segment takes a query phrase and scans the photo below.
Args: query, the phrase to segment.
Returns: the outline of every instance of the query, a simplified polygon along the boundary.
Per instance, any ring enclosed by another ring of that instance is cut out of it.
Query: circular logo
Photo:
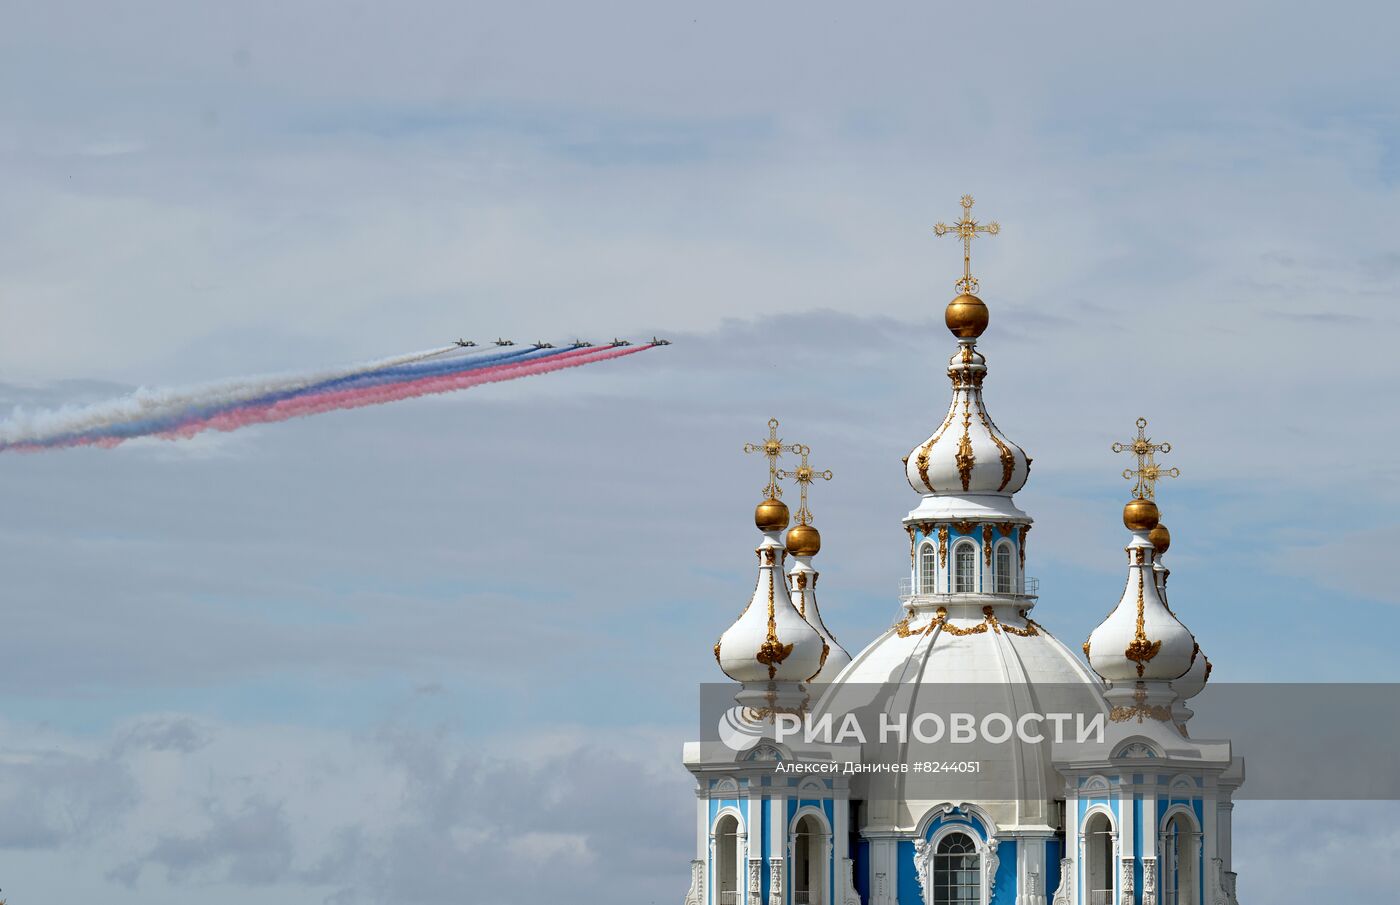
[[[753,749],[765,736],[765,724],[754,716],[748,708],[736,705],[723,713],[718,721],[718,736],[727,747],[736,752],[741,752]]]

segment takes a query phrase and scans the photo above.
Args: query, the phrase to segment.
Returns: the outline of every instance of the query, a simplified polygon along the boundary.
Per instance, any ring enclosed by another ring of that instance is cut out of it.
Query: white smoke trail
[[[143,387],[124,397],[93,404],[30,412],[17,407],[0,425],[0,444],[38,443],[53,437],[82,432],[121,423],[159,417],[195,405],[215,405],[235,403],[275,392],[300,389],[317,383],[430,359],[459,349],[454,345],[312,372],[285,373],[207,383],[179,389],[155,389]]]

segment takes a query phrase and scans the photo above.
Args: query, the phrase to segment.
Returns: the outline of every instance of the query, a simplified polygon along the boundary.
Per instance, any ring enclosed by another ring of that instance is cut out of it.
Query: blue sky
[[[898,461],[939,422],[946,405],[944,306],[958,272],[957,248],[931,234],[967,191],[1004,232],[975,251],[989,307],[987,402],[999,425],[1037,460],[1020,504],[1036,518],[1027,570],[1042,581],[1036,619],[1075,648],[1121,591],[1123,464],[1107,450],[1145,414],[1184,472],[1159,498],[1174,535],[1172,598],[1226,681],[1396,681],[1400,602],[1388,573],[1397,500],[1395,298],[1400,289],[1396,12],[1381,4],[1188,4],[1154,11],[1116,4],[895,5],[875,12],[838,4],[335,4],[10,3],[0,46],[0,401],[33,407],[97,399],[132,388],[355,360],[467,337],[671,336],[674,346],[582,372],[200,439],[7,458],[0,464],[0,573],[7,577],[0,655],[0,885],[12,902],[462,902],[533,903],[567,890],[645,903],[683,896],[692,793],[679,759],[697,683],[718,679],[709,647],[748,599],[759,466],[738,451],[773,415],[837,477],[816,494],[826,622],[853,651],[890,624],[908,552],[899,520],[915,503]],[[1235,853],[1244,895],[1277,903],[1393,888],[1393,805],[1241,805]],[[1278,829],[1283,816],[1329,827],[1328,841],[1304,855]],[[1341,880],[1322,868],[1337,850],[1373,866]],[[637,789],[619,813],[608,789]]]

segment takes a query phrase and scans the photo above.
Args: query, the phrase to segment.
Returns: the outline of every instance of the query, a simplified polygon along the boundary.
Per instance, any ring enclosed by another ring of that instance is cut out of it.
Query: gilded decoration
[[[819,675],[827,660],[831,649],[828,644],[824,639],[819,662],[818,670],[808,677],[806,681],[811,682]]]
[[[934,617],[925,625],[917,627],[911,626],[916,614],[912,608],[907,610],[904,618],[895,623],[893,629],[898,637],[903,638],[932,634],[939,629],[957,637],[984,634],[990,630],[998,634],[1003,632],[1020,637],[1035,637],[1040,635],[1042,630],[1040,626],[1025,616],[1024,610],[1021,614],[1027,625],[1023,628],[1004,624],[996,616],[992,606],[983,607],[983,621],[971,626],[964,627],[955,625],[950,622],[946,607],[941,606],[936,609]]]
[[[832,470],[818,470],[809,463],[810,447],[802,444],[795,444],[787,448],[792,452],[800,456],[800,463],[795,470],[777,469],[772,473],[774,478],[780,480],[793,480],[798,484],[800,493],[800,504],[795,519],[798,525],[811,525],[812,517],[809,507],[809,490],[814,481],[819,480],[830,481],[833,477]]]
[[[1012,522],[1000,522],[995,525],[1004,537],[1014,539],[1017,528],[1017,524]]]
[[[978,523],[975,521],[968,520],[953,522],[952,525],[960,534],[967,535],[972,535],[976,530]]]
[[[983,425],[998,449],[1003,472],[1002,481],[998,488],[998,492],[1004,489],[1011,481],[1014,473],[1015,460],[1008,446],[999,436],[984,407],[979,398],[978,403],[978,414]]]
[[[906,529],[909,536],[910,544],[910,561],[912,567],[916,562],[916,549],[917,545],[916,536],[916,526],[907,524]]]
[[[1117,705],[1112,708],[1109,715],[1110,720],[1116,723],[1126,722],[1136,719],[1137,723],[1142,724],[1148,718],[1161,722],[1168,722],[1171,718],[1171,707],[1163,705],[1147,705],[1147,691],[1139,686],[1134,696],[1134,702],[1133,706]]]
[[[971,195],[965,195],[959,200],[963,210],[960,220],[950,225],[942,222],[937,223],[934,228],[935,235],[940,236],[951,234],[961,239],[964,247],[964,275],[954,285],[962,293],[972,294],[978,290],[978,281],[972,276],[970,268],[970,253],[972,240],[980,234],[990,236],[999,234],[1000,229],[999,224],[994,221],[981,225],[971,217],[972,208],[975,202]]]
[[[964,400],[963,431],[955,457],[955,463],[958,470],[963,490],[967,491],[970,486],[971,473],[975,464],[975,458],[971,444],[969,432],[971,421],[969,403]]]
[[[765,640],[760,646],[755,657],[757,661],[768,667],[770,680],[775,678],[778,665],[785,661],[792,652],[795,645],[790,643],[785,645],[780,642],[776,632],[775,593],[775,583],[774,573],[770,569],[769,576],[768,607],[767,636]],[[772,552],[770,548],[770,561]]]
[[[1139,584],[1137,600],[1136,634],[1125,650],[1125,657],[1137,663],[1137,673],[1140,678],[1145,674],[1145,665],[1157,656],[1163,643],[1159,640],[1153,642],[1146,637],[1145,629],[1144,572],[1138,569]]]
[[[946,568],[947,564],[948,546],[948,526],[941,523],[938,527],[939,553],[939,560],[940,568]]]
[[[951,424],[956,414],[956,401],[951,405],[945,420],[938,430],[920,449],[916,456],[916,466],[919,472],[921,480],[931,493],[936,491],[929,481],[928,472],[931,451],[933,447],[941,438]]]
[[[1040,634],[1039,627],[1025,616],[1025,610],[1020,611],[1020,615],[1027,623],[1025,628],[1008,625],[999,621],[995,615],[994,610],[991,606],[984,606],[983,611],[986,623],[991,625],[994,631],[998,633],[1003,632],[1020,637],[1035,637]]]
[[[1021,525],[1020,537],[1018,547],[1020,562],[1020,566],[1023,573],[1025,566],[1026,547],[1027,535],[1032,526],[1028,524]]]
[[[1131,452],[1136,459],[1136,469],[1124,469],[1123,478],[1135,481],[1134,494],[1135,499],[1154,500],[1155,482],[1164,477],[1176,478],[1181,474],[1178,468],[1163,468],[1155,462],[1155,455],[1160,452],[1166,454],[1171,452],[1172,446],[1169,442],[1155,443],[1144,434],[1148,419],[1139,417],[1136,422],[1138,431],[1136,437],[1126,443],[1116,442],[1111,447],[1115,453]]]
[[[1082,649],[1087,660],[1091,655],[1091,642],[1086,640],[1082,645]]]
[[[985,566],[989,569],[992,565],[993,543],[993,525],[989,523],[983,525],[982,532],[982,541]]]
[[[745,453],[761,453],[768,459],[769,481],[764,489],[765,499],[776,500],[782,496],[778,483],[778,461],[784,452],[800,453],[800,448],[784,444],[777,434],[779,422],[776,418],[769,418],[769,435],[766,439],[757,443],[746,443],[743,448]]]
[[[721,643],[718,639],[714,645],[713,649],[714,655],[718,665],[720,662],[720,657]]]

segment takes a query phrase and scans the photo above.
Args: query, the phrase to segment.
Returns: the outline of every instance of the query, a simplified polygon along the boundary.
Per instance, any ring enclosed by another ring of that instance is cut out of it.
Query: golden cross
[[[777,434],[779,423],[776,418],[771,418],[768,423],[769,429],[769,438],[759,443],[746,443],[743,450],[747,453],[761,452],[767,457],[769,468],[769,481],[765,491],[768,499],[779,499],[782,493],[778,485],[778,474],[777,461],[786,450],[797,454],[801,449],[798,445],[785,446]]]
[[[997,235],[1001,229],[996,221],[981,225],[971,218],[971,210],[975,201],[971,195],[963,195],[960,202],[963,209],[962,219],[951,226],[939,221],[933,228],[937,237],[952,233],[961,238],[964,246],[964,273],[962,278],[955,283],[955,288],[964,293],[975,294],[978,289],[978,282],[970,273],[970,253],[972,240],[979,233],[990,235]]]
[[[776,473],[776,477],[783,480],[792,479],[798,483],[800,491],[800,505],[795,517],[795,523],[801,525],[810,525],[812,518],[808,505],[808,493],[810,485],[817,479],[830,481],[834,474],[829,470],[817,471],[809,463],[810,448],[805,445],[794,445],[790,450],[801,455],[801,463],[796,470],[790,471],[780,469]]]
[[[1156,480],[1166,477],[1175,478],[1180,476],[1180,470],[1176,468],[1163,468],[1155,462],[1155,453],[1170,453],[1172,447],[1169,442],[1155,444],[1144,434],[1148,421],[1144,418],[1138,418],[1136,422],[1138,430],[1137,437],[1127,443],[1115,442],[1111,449],[1116,453],[1131,451],[1137,457],[1137,469],[1124,469],[1123,478],[1137,481],[1134,490],[1134,498],[1153,500]]]

